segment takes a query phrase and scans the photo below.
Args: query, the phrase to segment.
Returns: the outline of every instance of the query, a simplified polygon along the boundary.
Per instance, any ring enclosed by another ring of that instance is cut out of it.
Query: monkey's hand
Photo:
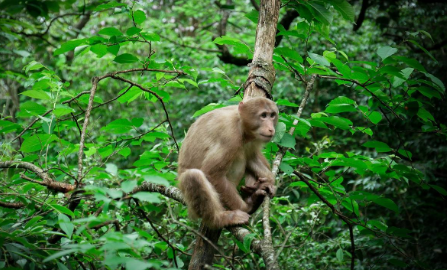
[[[258,185],[258,189],[265,191],[267,195],[271,198],[273,198],[276,193],[276,186],[274,185],[274,181],[271,180],[267,178],[260,177],[258,180],[259,184]]]
[[[241,186],[241,188],[240,189],[242,194],[244,198],[251,196],[258,188],[259,185],[254,186],[246,185],[245,186]]]
[[[246,199],[246,203],[250,206],[248,213],[251,214],[255,212],[263,202],[264,198],[267,194],[267,192],[266,191],[261,189],[257,189],[251,196]]]

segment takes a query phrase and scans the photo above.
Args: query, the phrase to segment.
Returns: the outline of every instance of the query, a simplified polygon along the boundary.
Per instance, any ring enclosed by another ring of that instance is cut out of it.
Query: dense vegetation
[[[187,219],[187,211],[175,189],[178,150],[189,126],[199,115],[216,108],[239,103],[243,94],[240,90],[247,76],[256,36],[259,1],[75,1],[5,0],[0,3],[0,79],[0,268],[11,269],[186,269],[192,254],[199,223]],[[354,255],[354,269],[445,269],[446,242],[447,114],[445,102],[447,4],[442,1],[401,0],[397,1],[283,0],[273,59],[277,77],[272,93],[281,111],[274,141],[266,145],[265,155],[271,162],[283,152],[277,179],[278,193],[271,203],[270,222],[277,261],[282,269],[349,269]],[[247,227],[252,233],[240,240],[224,229],[213,268],[264,269],[264,261],[249,245],[262,237],[261,211],[257,211]]]

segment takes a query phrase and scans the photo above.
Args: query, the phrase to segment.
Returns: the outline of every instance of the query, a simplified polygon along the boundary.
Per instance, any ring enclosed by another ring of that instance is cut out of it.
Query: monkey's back
[[[238,106],[227,106],[229,107],[220,108],[207,113],[198,118],[195,123],[191,125],[183,142],[179,155],[179,164],[178,173],[179,175],[187,169],[202,169],[203,161],[208,157],[217,154],[216,151],[221,151],[223,145],[232,145],[237,144],[242,141],[242,132],[240,124],[240,119],[238,110]]]

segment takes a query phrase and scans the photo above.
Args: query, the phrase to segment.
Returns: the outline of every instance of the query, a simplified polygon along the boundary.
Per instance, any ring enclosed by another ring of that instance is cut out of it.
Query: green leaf
[[[399,148],[398,153],[405,157],[409,158],[410,160],[412,157],[412,153],[410,151],[402,149],[400,149]]]
[[[133,16],[135,23],[139,24],[145,21],[146,20],[146,16],[144,12],[142,10],[138,10],[134,12],[133,11]]]
[[[72,253],[78,252],[78,249],[70,249],[68,250],[63,250],[55,253],[48,257],[43,260],[43,262],[47,262],[52,260],[55,259],[62,257],[66,255],[68,255]]]
[[[420,109],[419,107],[419,110],[417,114],[423,121],[428,122],[430,120],[434,122],[435,122],[435,120],[431,113],[426,110],[425,109],[421,107]]]
[[[272,140],[272,142],[274,142],[279,143],[284,135],[286,131],[286,125],[282,122],[278,122],[275,128],[275,134]]]
[[[426,71],[424,67],[416,60],[412,58],[408,58],[403,56],[393,56],[393,58],[408,65],[408,66],[418,70],[422,72],[424,72]]]
[[[27,90],[29,91],[22,92],[21,95],[27,96],[33,98],[45,100],[50,100],[51,98],[48,94],[48,93],[41,90]]]
[[[63,206],[56,204],[51,204],[51,208],[52,207],[57,211],[62,214],[65,214],[69,216],[74,217],[74,213],[69,209]]]
[[[417,46],[419,48],[427,54],[431,59],[437,63],[438,63],[438,62],[429,51],[428,51],[417,42],[413,40],[408,40],[408,42],[410,42]]]
[[[69,270],[66,266],[59,262],[57,262],[58,268],[58,270]]]
[[[126,31],[126,35],[128,36],[132,36],[141,32],[142,30],[142,29],[135,27],[131,27]]]
[[[329,67],[330,65],[330,64],[326,58],[320,55],[309,52],[308,54],[310,58],[318,64],[320,64],[320,65]]]
[[[378,111],[374,111],[372,112],[368,115],[368,119],[374,124],[376,125],[382,120],[382,116],[381,113],[377,112]]]
[[[137,187],[137,181],[135,180],[128,180],[121,183],[121,188],[125,193],[129,193],[130,192],[136,187]]]
[[[154,33],[149,33],[143,32],[145,33],[141,33],[141,34],[146,40],[151,41],[160,41],[160,36],[158,34]]]
[[[21,146],[20,150],[25,153],[28,153],[38,151],[53,141],[57,140],[57,137],[53,134],[36,134],[32,136],[25,138],[25,139]]]
[[[442,91],[443,92],[445,92],[445,87],[442,81],[438,78],[433,75],[428,73],[424,73],[425,75],[431,79],[433,83],[437,85]]]
[[[382,61],[386,59],[388,57],[394,54],[398,51],[397,49],[389,46],[385,46],[380,48],[377,50],[378,55],[382,58]]]
[[[70,239],[72,235],[74,230],[74,226],[71,222],[69,218],[65,215],[63,214],[59,214],[58,219],[60,228],[66,233],[68,238]]]
[[[250,251],[250,247],[252,242],[256,235],[257,234],[252,233],[251,234],[247,234],[244,238],[243,243],[243,247],[244,245],[245,250]]]
[[[445,196],[447,196],[447,191],[443,188],[437,185],[430,185],[430,187],[434,189],[440,193],[441,194]]]
[[[71,113],[76,111],[72,108],[66,105],[61,104],[57,104],[55,108],[52,113],[57,117],[58,117]]]
[[[343,249],[339,248],[336,253],[336,257],[339,262],[343,262],[344,253],[343,255]]]
[[[282,171],[287,174],[292,174],[294,170],[293,167],[292,167],[288,164],[286,162],[282,162],[279,167],[281,171]]]
[[[391,200],[386,198],[376,198],[378,199],[373,199],[372,201],[377,204],[381,206],[385,207],[397,213],[399,212],[398,206]]]
[[[349,79],[351,75],[351,70],[348,65],[342,63],[340,60],[336,59],[331,59],[331,61],[335,66],[337,69],[343,76],[344,77]]]
[[[143,192],[139,192],[137,193],[132,195],[132,197],[142,201],[144,201],[152,203],[159,203],[161,202],[159,198],[157,193]]]
[[[115,55],[115,57],[118,53],[120,48],[120,45],[118,44],[110,46],[107,49],[107,51],[113,55]]]
[[[35,61],[31,61],[30,63],[25,66],[24,65],[23,71],[24,69],[27,74],[30,71],[37,70],[42,68],[46,68],[45,66],[40,63]]]
[[[102,58],[106,53],[107,55],[108,50],[108,46],[101,44],[97,44],[92,46],[91,46],[90,50],[97,55],[98,58]]]
[[[438,98],[436,99],[440,99],[442,98],[439,92],[429,87],[425,86],[421,86],[417,88],[417,89],[421,94],[431,99],[433,97]]]
[[[329,113],[333,113],[350,112],[356,111],[356,109],[354,105],[355,101],[343,96],[339,96],[331,101],[325,111],[325,112]]]
[[[280,106],[298,107],[300,106],[296,104],[284,99],[280,99],[276,101],[276,104]]]
[[[124,7],[127,5],[123,3],[118,3],[114,1],[112,2],[110,2],[106,4],[102,4],[97,6],[94,10],[95,11],[100,11],[113,8],[120,7]]]
[[[276,53],[285,57],[288,58],[292,59],[300,63],[303,63],[303,59],[299,54],[298,52],[289,48],[285,47],[279,47],[274,49],[275,53]]]
[[[376,148],[374,149],[378,152],[388,152],[392,150],[387,144],[382,142],[378,141],[371,140],[363,144],[362,146],[370,148]]]
[[[220,36],[222,37],[217,37],[213,42],[220,45],[224,45],[224,44],[228,45],[232,45],[237,46],[242,50],[241,53],[248,53],[250,52],[250,48],[243,42],[240,40],[239,39],[226,36]]]
[[[121,31],[114,27],[107,27],[102,29],[97,33],[101,35],[114,36],[119,36],[124,35],[121,32]]]
[[[329,0],[329,3],[332,4],[335,9],[342,15],[344,19],[351,21],[354,21],[355,17],[355,12],[353,7],[345,0]]]
[[[154,131],[144,135],[142,138],[145,141],[153,142],[157,139],[164,139],[169,138],[171,137],[167,134],[166,133]]]
[[[129,132],[133,127],[133,125],[129,120],[125,119],[118,119],[111,122],[106,126],[100,129],[103,131],[106,131],[117,134],[121,134]]]
[[[296,144],[295,138],[291,135],[289,133],[285,133],[281,140],[278,144],[284,147],[290,148],[294,149],[294,148]]]
[[[344,118],[336,116],[333,116],[329,117],[322,117],[318,119],[320,120],[335,127],[345,130],[349,129],[353,124],[349,119]]]
[[[126,147],[122,149],[117,153],[119,154],[126,158],[127,157],[130,155],[131,151],[132,150],[128,147]]]
[[[75,40],[71,40],[64,43],[59,47],[61,48],[56,49],[53,54],[55,56],[68,52],[73,50],[77,47],[82,45],[86,43],[86,39],[79,39]]]
[[[307,2],[307,6],[315,17],[318,20],[324,24],[331,24],[333,19],[333,14],[322,5],[318,4],[314,2]]]
[[[138,58],[133,55],[128,53],[125,53],[115,57],[116,58],[112,61],[119,63],[133,63],[138,62]]]

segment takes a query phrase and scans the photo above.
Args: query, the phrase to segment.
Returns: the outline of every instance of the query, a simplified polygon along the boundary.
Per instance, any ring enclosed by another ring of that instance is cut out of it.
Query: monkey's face
[[[250,137],[256,140],[264,143],[268,142],[272,139],[275,134],[275,127],[277,123],[278,119],[278,109],[275,103],[269,99],[263,98],[254,98],[244,102],[239,103],[239,111],[242,121],[243,125],[244,133]]]

